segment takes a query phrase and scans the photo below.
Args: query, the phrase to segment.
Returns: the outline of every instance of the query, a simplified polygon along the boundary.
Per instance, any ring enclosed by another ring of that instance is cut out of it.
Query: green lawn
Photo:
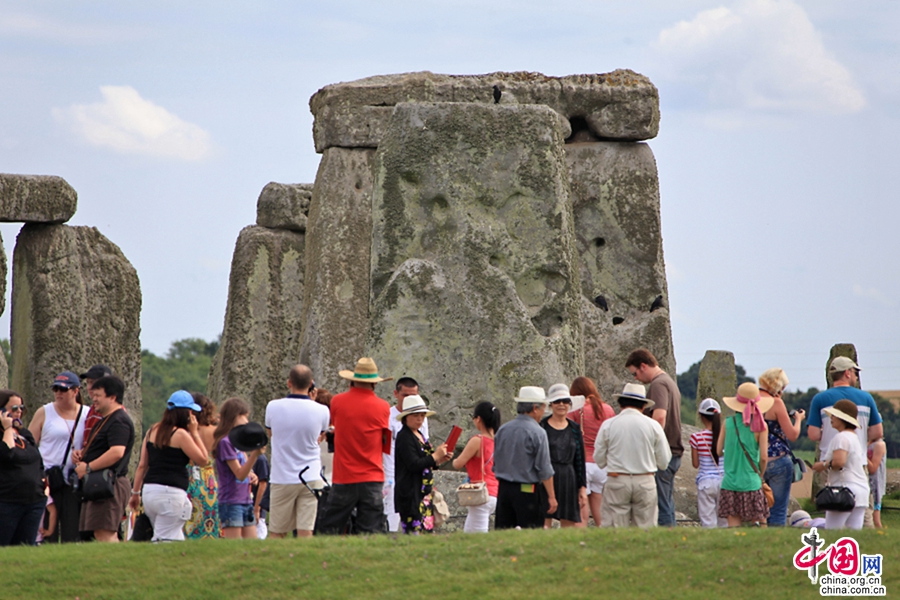
[[[800,529],[703,530],[689,527],[670,530],[591,530],[511,531],[481,535],[451,534],[414,538],[391,535],[362,538],[318,537],[311,540],[211,541],[164,544],[131,543],[115,545],[89,544],[0,549],[0,564],[4,566],[3,598],[129,598],[371,598],[437,597],[442,599],[519,598],[819,598],[818,589],[790,561],[800,546]],[[900,592],[900,526],[886,530],[853,532],[863,553],[884,555],[883,583],[891,595]],[[835,541],[836,535],[822,532],[827,544]]]

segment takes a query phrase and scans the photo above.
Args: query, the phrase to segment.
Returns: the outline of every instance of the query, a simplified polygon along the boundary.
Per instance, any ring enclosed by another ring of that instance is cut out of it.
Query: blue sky
[[[860,3],[791,0],[578,2],[574,1],[385,2],[21,2],[0,0],[0,172],[61,175],[79,192],[79,209],[70,224],[95,226],[122,248],[140,274],[144,301],[142,346],[162,354],[173,340],[188,337],[213,338],[222,330],[232,250],[240,228],[255,222],[255,200],[266,182],[313,182],[319,157],[313,149],[308,98],[326,84],[380,74],[422,70],[457,74],[525,70],[560,75],[630,68],[649,76],[661,91],[661,135],[650,141],[660,172],[664,244],[678,371],[684,370],[708,349],[729,349],[753,376],[774,365],[785,368],[795,387],[823,386],[824,363],[833,342],[857,343],[866,389],[900,389],[899,223],[900,2],[885,0]],[[18,225],[0,226],[10,260]],[[8,332],[8,311],[0,320],[0,332]]]

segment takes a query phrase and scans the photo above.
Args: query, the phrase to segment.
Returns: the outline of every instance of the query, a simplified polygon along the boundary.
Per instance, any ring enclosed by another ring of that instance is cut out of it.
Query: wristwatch
[[[85,474],[89,474],[93,471],[92,470],[89,463],[86,463],[86,469]]]

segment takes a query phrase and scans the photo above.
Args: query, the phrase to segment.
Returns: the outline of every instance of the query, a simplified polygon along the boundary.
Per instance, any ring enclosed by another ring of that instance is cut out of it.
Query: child
[[[36,541],[36,545],[41,545],[44,539],[50,538],[55,532],[57,524],[57,509],[49,492],[49,487],[45,487],[45,493],[47,496],[47,504],[44,517],[38,530]],[[46,522],[46,527],[43,526]]]
[[[250,490],[250,477],[252,468],[261,451],[257,449],[252,451],[249,456],[235,447],[230,440],[228,434],[234,427],[247,424],[250,410],[249,404],[238,398],[230,398],[223,403],[220,409],[220,421],[214,433],[214,451],[219,486],[218,493],[218,503],[222,534],[226,538],[257,538],[256,523],[253,512],[253,505]]]
[[[689,440],[692,452],[692,464],[698,471],[696,481],[698,492],[698,513],[703,528],[727,527],[727,520],[717,517],[717,506],[720,489],[724,473],[721,459],[716,452],[716,446],[721,430],[721,407],[715,400],[708,398],[701,402],[698,410],[704,429],[691,435]]]
[[[872,516],[874,527],[879,529],[882,528],[880,516],[882,499],[886,490],[886,442],[881,438],[869,444],[867,454],[868,461],[867,468],[869,475],[869,483],[873,501],[873,511]]]
[[[257,535],[258,539],[266,539],[268,531],[266,520],[266,516],[269,509],[269,490],[268,486],[270,469],[268,460],[265,454],[266,448],[262,447],[262,453],[256,460],[253,470],[257,478],[257,483],[251,486],[252,493],[254,500],[254,515],[257,521]]]

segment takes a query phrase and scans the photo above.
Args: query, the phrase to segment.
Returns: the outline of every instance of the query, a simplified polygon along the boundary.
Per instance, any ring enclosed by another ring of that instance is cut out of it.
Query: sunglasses
[[[566,404],[568,405],[572,403],[570,399],[559,399],[561,400],[556,400],[551,402],[550,404],[553,405]]]
[[[8,412],[23,411],[24,411],[24,405],[15,405],[7,408]]]
[[[51,391],[58,392],[66,392],[70,390],[71,389],[66,387],[60,386],[53,386]]]

